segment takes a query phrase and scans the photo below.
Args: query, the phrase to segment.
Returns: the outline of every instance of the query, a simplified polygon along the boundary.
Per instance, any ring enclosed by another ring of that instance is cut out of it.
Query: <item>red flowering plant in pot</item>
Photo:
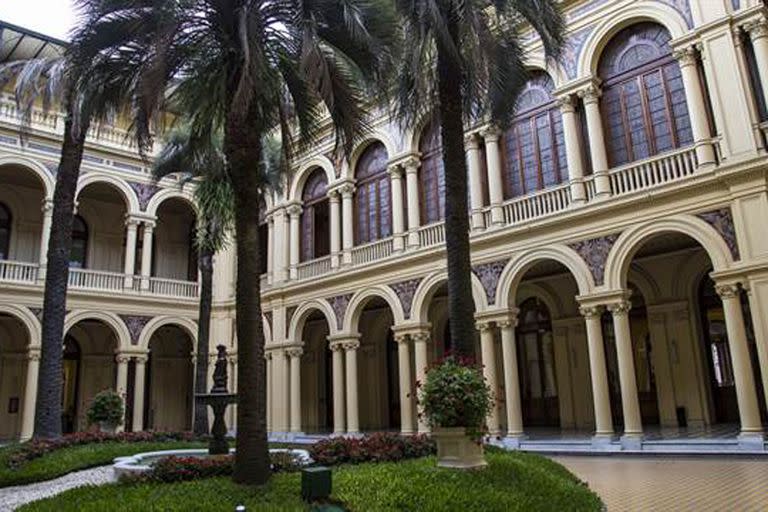
[[[485,466],[482,441],[484,422],[492,407],[491,391],[485,380],[480,367],[471,360],[454,356],[448,356],[434,365],[427,371],[425,382],[419,384],[419,400],[422,412],[431,427],[437,445],[438,457],[438,466],[469,469]]]

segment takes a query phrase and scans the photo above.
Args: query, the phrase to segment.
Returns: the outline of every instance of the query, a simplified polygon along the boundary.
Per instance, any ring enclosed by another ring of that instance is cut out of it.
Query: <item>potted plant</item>
[[[124,412],[124,406],[123,399],[119,394],[112,390],[103,390],[96,395],[91,402],[87,413],[87,417],[89,424],[97,424],[102,432],[109,433],[114,433],[119,425],[123,424]]]
[[[419,399],[423,413],[432,428],[432,433],[437,445],[438,466],[467,469],[482,467],[487,464],[484,458],[482,439],[485,419],[491,408],[491,391],[486,383],[480,368],[467,360],[451,356],[446,358],[428,370],[425,381],[420,387]]]

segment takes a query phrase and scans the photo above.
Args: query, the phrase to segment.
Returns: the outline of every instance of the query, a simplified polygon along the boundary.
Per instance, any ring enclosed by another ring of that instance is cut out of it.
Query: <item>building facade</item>
[[[513,441],[539,429],[588,433],[596,442],[620,437],[624,446],[636,446],[648,431],[670,427],[698,430],[733,425],[741,446],[763,449],[768,381],[768,154],[766,150],[768,78],[768,13],[762,2],[751,0],[594,0],[562,2],[567,22],[567,44],[559,63],[547,60],[536,36],[524,33],[531,78],[518,101],[514,122],[503,131],[484,122],[467,129],[465,147],[469,169],[473,294],[476,311],[476,354],[496,398],[488,429]],[[441,146],[439,131],[429,117],[405,129],[383,112],[374,112],[371,132],[346,159],[335,154],[331,138],[300,159],[282,190],[266,201],[261,233],[266,249],[262,286],[267,353],[269,428],[274,433],[353,433],[376,430],[427,432],[414,397],[429,364],[451,350],[446,301]],[[114,128],[93,134],[81,179],[65,348],[65,407],[72,429],[83,428],[84,403],[101,388],[112,386],[126,393],[130,411],[126,428],[182,428],[189,425],[197,291],[190,227],[195,215],[189,191],[172,182],[151,185],[146,167]],[[27,142],[19,140],[12,103],[4,98],[0,118],[0,420],[0,437],[29,436],[34,400],[46,227],[58,150],[56,122],[40,115]],[[234,331],[234,252],[231,248],[216,256],[214,316],[211,343],[229,345],[235,381],[237,352]]]

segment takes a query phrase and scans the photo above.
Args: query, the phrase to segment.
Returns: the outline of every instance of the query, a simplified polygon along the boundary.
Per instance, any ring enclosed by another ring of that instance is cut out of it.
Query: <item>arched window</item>
[[[10,241],[12,225],[12,216],[9,208],[4,204],[0,202],[0,260],[5,260],[9,258]]]
[[[329,210],[327,195],[327,179],[324,170],[317,167],[308,178],[304,186],[302,197],[303,203],[303,209],[301,217],[301,261],[307,261],[328,255],[330,251]]]
[[[419,150],[422,156],[419,177],[421,219],[423,224],[428,224],[443,220],[445,211],[445,188],[444,169],[442,157],[442,146],[439,123],[431,122],[423,130],[419,145]]]
[[[388,155],[385,146],[380,142],[374,142],[367,147],[360,157],[356,166],[355,175],[357,182],[357,191],[355,197],[355,235],[357,244],[361,244],[385,238],[391,235],[391,204],[390,179],[387,171]]]
[[[669,43],[671,36],[666,29],[654,23],[644,22],[629,27],[619,32],[605,48],[599,64],[599,74],[604,83],[601,105],[604,120],[607,149],[611,166],[617,166],[691,144],[693,140],[684,88],[678,63],[673,57]]]
[[[87,262],[88,240],[88,227],[84,219],[79,215],[75,215],[73,220],[72,237],[72,244],[70,254],[70,268],[86,268]]]
[[[515,116],[504,137],[504,195],[508,198],[522,195],[562,183],[568,177],[562,118],[555,99],[552,95],[554,85],[549,75],[543,72],[535,72],[527,84],[517,100]]]

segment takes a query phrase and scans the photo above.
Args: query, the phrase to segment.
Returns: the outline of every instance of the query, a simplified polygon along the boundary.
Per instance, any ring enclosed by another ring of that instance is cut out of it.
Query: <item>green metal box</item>
[[[331,470],[326,467],[319,466],[317,467],[306,468],[302,470],[302,500],[309,502],[326,499],[330,496],[332,489],[332,485]]]

